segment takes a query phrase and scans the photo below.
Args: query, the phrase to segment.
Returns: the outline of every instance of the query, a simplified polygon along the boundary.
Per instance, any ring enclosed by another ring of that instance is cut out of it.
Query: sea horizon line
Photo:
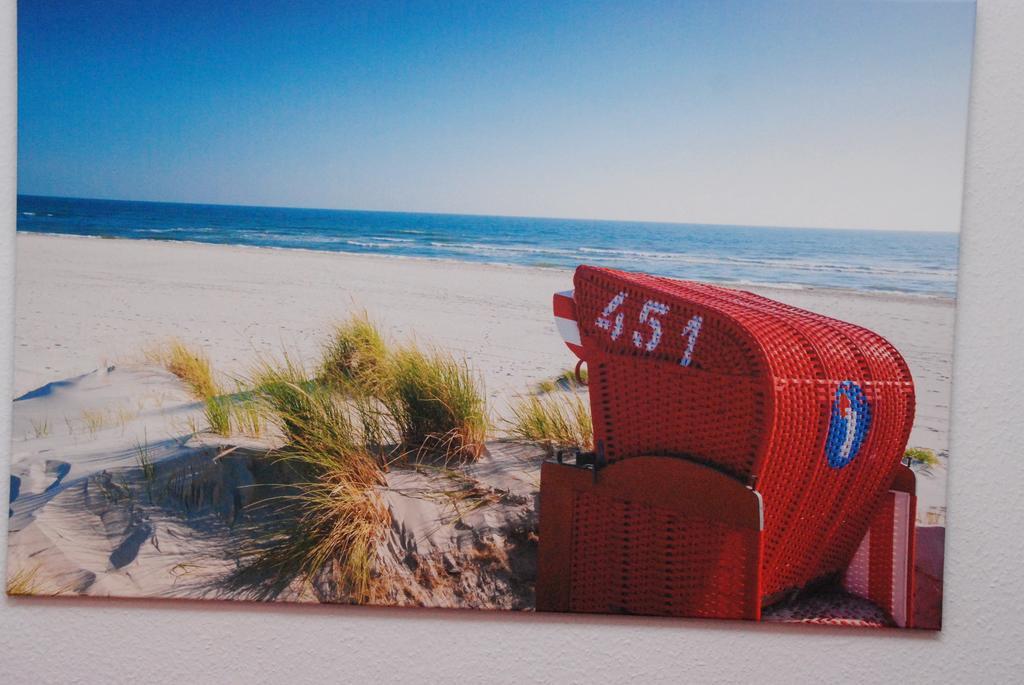
[[[853,227],[789,226],[769,224],[738,224],[691,221],[678,221],[557,216],[546,216],[519,214],[499,214],[464,212],[387,209],[372,209],[261,204],[240,204],[224,202],[193,202],[177,200],[160,200],[89,197],[69,195],[51,195],[17,192],[17,201],[23,198],[139,204],[170,205],[271,210],[403,215],[412,216],[440,216],[512,219],[642,225],[670,227],[697,227],[717,229],[751,229],[843,232],[959,235],[961,230],[927,229],[906,229]]]

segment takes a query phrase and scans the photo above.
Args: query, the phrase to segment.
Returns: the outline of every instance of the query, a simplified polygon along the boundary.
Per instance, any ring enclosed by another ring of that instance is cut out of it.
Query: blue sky
[[[796,226],[958,230],[974,2],[596,2],[228,2],[87,0],[19,2],[19,193],[239,204]]]

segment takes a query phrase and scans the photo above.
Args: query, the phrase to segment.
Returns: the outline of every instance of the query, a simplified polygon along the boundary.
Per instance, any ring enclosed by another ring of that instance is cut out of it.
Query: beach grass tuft
[[[541,394],[545,394],[553,392],[558,389],[558,385],[554,379],[544,379],[537,383],[537,392]]]
[[[540,394],[546,394],[554,392],[558,390],[574,390],[585,387],[588,382],[588,373],[586,367],[582,367],[577,378],[577,372],[573,369],[567,369],[555,377],[542,380],[536,385],[536,392]]]
[[[241,434],[254,438],[260,438],[264,431],[264,417],[259,405],[252,393],[240,388],[238,394],[234,397],[230,407],[233,430]]]
[[[530,395],[523,397],[511,407],[512,417],[506,421],[509,435],[514,438],[542,444],[550,450],[565,448],[593,449],[593,427],[589,404],[584,396],[576,393],[559,392],[543,395]]]
[[[264,404],[268,420],[275,424],[292,448],[286,454],[293,454],[305,461],[325,469],[333,467],[338,460],[353,452],[359,445],[353,425],[351,409],[345,397],[332,389],[306,380],[289,378],[290,372],[282,370],[279,380],[258,386],[258,396]]]
[[[50,432],[50,425],[48,419],[45,418],[41,420],[32,419],[31,424],[33,431],[33,437],[37,439],[49,436]]]
[[[418,459],[430,455],[440,455],[447,461],[473,461],[482,454],[489,426],[486,403],[481,380],[466,363],[438,350],[426,351],[414,344],[408,344],[393,351],[389,357],[379,400],[394,421],[406,454]]]
[[[127,428],[128,424],[138,416],[138,412],[132,410],[124,407],[120,407],[116,411],[114,415],[123,435]]]
[[[204,352],[190,348],[181,341],[176,339],[171,341],[165,346],[149,352],[147,357],[163,364],[168,371],[184,381],[194,395],[202,400],[221,394],[219,387],[215,380],[211,364]]]
[[[39,578],[40,564],[32,567],[18,570],[9,576],[6,583],[6,594],[10,596],[30,596],[44,594]]]
[[[329,563],[333,565],[334,579],[342,593],[353,601],[364,601],[369,597],[374,551],[389,522],[387,510],[381,503],[376,488],[384,483],[384,458],[370,447],[382,438],[377,419],[369,414],[370,404],[355,400],[346,387],[311,379],[304,366],[285,354],[280,360],[260,362],[251,377],[253,411],[257,411],[286,438],[285,446],[271,454],[274,460],[285,462],[300,476],[292,486],[290,493],[262,502],[291,513],[290,529],[259,551],[246,564],[241,575],[271,576],[270,586],[279,591],[296,576],[312,583]]]
[[[379,382],[388,354],[388,347],[384,337],[365,311],[353,315],[347,320],[335,326],[328,341],[323,347],[322,356],[318,371],[318,379],[328,384],[354,385],[363,390],[372,390]]]
[[[157,468],[150,454],[148,442],[148,438],[136,443],[136,460],[140,468],[143,478],[150,503],[153,504],[153,489],[157,474]]]
[[[278,360],[267,359],[261,360],[251,374],[249,384],[252,389],[252,396],[268,422],[276,425],[287,441],[301,440],[305,431],[312,426],[315,418],[330,422],[333,418],[324,401],[331,393],[329,389],[311,379],[303,364],[286,353]]]
[[[353,601],[366,601],[371,595],[375,549],[390,524],[389,513],[380,500],[379,488],[387,483],[383,474],[396,459],[462,461],[477,458],[483,450],[488,424],[481,381],[465,362],[435,350],[427,350],[411,344],[391,349],[364,313],[336,326],[313,372],[287,353],[276,359],[259,361],[247,380],[248,399],[260,416],[284,438],[285,445],[270,454],[275,461],[284,462],[296,475],[288,492],[262,502],[291,513],[291,522],[272,542],[255,551],[237,577],[259,578],[257,592],[278,592],[296,578],[315,583],[329,563],[341,593]]]
[[[231,397],[218,395],[206,397],[204,401],[204,416],[211,432],[221,436],[229,436],[232,432],[232,424],[231,420],[233,411],[232,401]]]
[[[376,452],[393,447],[409,458],[441,457],[445,460],[475,460],[482,452],[488,429],[487,409],[481,381],[465,362],[438,350],[426,350],[413,343],[391,348],[364,312],[335,327],[330,341],[324,346],[322,358],[313,375],[287,355],[275,363],[262,363],[249,381],[289,441],[307,438],[311,423],[305,420],[311,413],[327,423],[346,421],[346,434],[353,435],[361,446]]]
[[[238,383],[235,394],[227,393],[216,380],[212,366],[207,356],[201,351],[190,348],[177,339],[163,346],[147,350],[146,356],[148,360],[162,364],[170,372],[184,381],[193,395],[203,401],[203,413],[210,432],[225,437],[238,433],[257,438],[263,434],[264,417],[254,401],[252,392]],[[193,426],[192,435],[197,432]]]
[[[296,483],[290,494],[263,501],[262,505],[277,504],[277,513],[288,512],[292,517],[286,530],[280,533],[274,543],[261,549],[243,565],[241,577],[248,575],[271,579],[262,583],[279,590],[288,586],[295,577],[313,584],[330,564],[339,594],[355,602],[365,602],[370,595],[375,549],[390,524],[389,513],[377,494],[376,486],[382,483],[382,473],[371,455],[352,453],[328,470],[315,466],[309,471],[310,479]],[[320,463],[324,455],[302,455],[293,451],[287,458]]]
[[[364,393],[352,393],[350,387],[323,383],[309,377],[304,367],[285,354],[280,361],[261,362],[252,376],[252,411],[259,413],[265,421],[276,428],[296,454],[302,455],[304,460],[325,469],[334,467],[338,459],[355,452],[366,451],[381,455],[386,448],[394,446],[398,438],[390,416],[377,398]]]
[[[931,468],[939,465],[940,461],[934,450],[926,448],[920,448],[912,447],[905,450],[904,457],[910,465],[919,464],[927,468]]]
[[[96,432],[105,428],[107,420],[107,415],[104,411],[86,409],[82,411],[81,416],[84,423],[90,434],[95,434]]]
[[[262,498],[252,506],[271,506],[277,522],[261,541],[243,552],[242,564],[229,581],[260,597],[275,596],[298,579],[314,584],[325,579],[326,570],[342,597],[359,602],[371,597],[376,546],[386,533],[391,518],[379,495],[388,468],[397,461],[437,464],[475,460],[482,454],[489,427],[483,383],[465,361],[435,349],[426,349],[412,343],[393,347],[364,311],[334,326],[317,362],[308,366],[286,352],[276,358],[262,358],[231,394],[221,390],[207,356],[175,340],[147,356],[180,378],[204,404],[205,418],[212,432],[225,436],[241,433],[258,437],[266,429],[282,439],[282,445],[266,452],[270,465],[288,475],[272,496]],[[483,495],[458,491],[459,509],[470,507]],[[138,453],[143,475],[148,478],[148,451],[140,446]]]

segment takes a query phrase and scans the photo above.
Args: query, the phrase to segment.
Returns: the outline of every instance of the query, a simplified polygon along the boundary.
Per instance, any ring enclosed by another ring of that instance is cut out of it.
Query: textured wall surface
[[[922,682],[1020,682],[1024,660],[1021,592],[1024,581],[1024,457],[1019,383],[1024,382],[1024,272],[1019,261],[1024,253],[1024,1],[979,0],[967,167],[954,389],[944,632],[938,635],[732,624],[727,622],[535,616],[427,611],[152,602],[0,600],[0,682],[260,682],[355,681],[495,682],[716,681],[817,682],[834,680]],[[11,397],[16,139],[15,2],[0,0],[0,397]],[[0,401],[0,500],[6,501],[10,404]]]

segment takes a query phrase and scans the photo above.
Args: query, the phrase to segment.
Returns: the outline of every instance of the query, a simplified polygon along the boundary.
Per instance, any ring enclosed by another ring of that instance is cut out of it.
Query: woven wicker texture
[[[648,505],[584,493],[577,496],[574,507],[572,563],[572,611],[708,617],[735,617],[744,600],[744,581],[748,573],[751,555],[757,552],[757,532],[739,530],[720,523],[685,519],[674,512]]]
[[[761,610],[760,581],[762,562],[762,506],[760,496],[735,479],[712,468],[672,456],[650,455],[621,460],[597,471],[567,463],[547,462],[541,467],[540,532],[536,594],[538,610],[632,613],[748,619],[757,620]]]
[[[907,441],[914,414],[914,387],[906,363],[892,345],[872,331],[745,292],[696,283],[583,266],[576,271],[574,296],[584,360],[588,363],[596,445],[608,463],[646,454],[675,455],[713,466],[756,488],[764,500],[765,529],[762,595],[766,596],[801,586],[847,567],[894,476]],[[694,568],[710,568],[695,555]]]
[[[891,497],[885,497],[880,503],[869,527],[871,545],[876,548],[876,553],[870,555],[869,588],[868,598],[876,604],[882,607],[891,607],[893,603],[892,593],[893,589],[892,579],[893,575],[893,558],[891,553],[893,533],[893,501]]]

